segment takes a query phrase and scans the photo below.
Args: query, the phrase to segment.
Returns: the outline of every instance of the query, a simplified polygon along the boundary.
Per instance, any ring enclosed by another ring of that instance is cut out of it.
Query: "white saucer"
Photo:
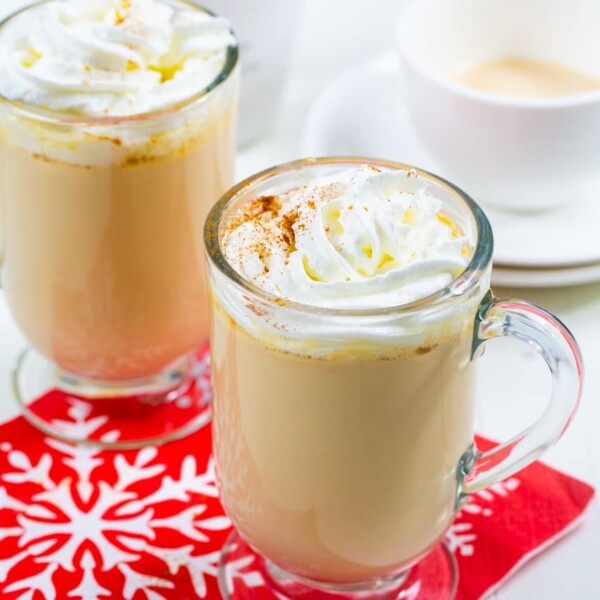
[[[414,165],[444,176],[444,172],[427,153],[412,126],[407,109],[402,100],[402,84],[395,54],[386,54],[378,59],[339,77],[317,98],[308,116],[303,142],[303,154],[315,156],[338,155],[358,155],[390,159]],[[499,212],[486,207],[495,235],[495,263],[502,272],[499,276],[505,285],[535,285],[531,279],[534,274],[538,286],[571,285],[600,279],[600,189],[597,197],[582,198],[578,205],[551,212],[526,215]],[[573,273],[566,272],[576,267]]]
[[[600,264],[592,264],[587,266],[559,268],[555,269],[528,269],[510,268],[494,265],[492,277],[493,286],[525,288],[545,288],[570,286],[600,281]]]

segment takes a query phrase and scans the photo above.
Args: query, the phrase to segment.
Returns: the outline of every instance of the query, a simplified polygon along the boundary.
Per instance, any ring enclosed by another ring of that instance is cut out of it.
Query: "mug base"
[[[259,555],[234,530],[222,549],[218,572],[218,580],[220,592],[224,600],[252,600],[256,599],[273,600],[368,600],[451,600],[455,598],[458,584],[458,570],[456,560],[445,544],[439,545],[411,568],[395,577],[359,584],[347,584],[339,586],[307,581],[289,573],[274,565]]]
[[[210,356],[207,344],[200,351],[184,359],[162,373],[149,379],[115,384],[80,378],[64,372],[34,349],[26,349],[19,358],[13,373],[13,391],[25,418],[33,425],[48,435],[71,443],[96,445],[110,449],[125,449],[160,444],[185,437],[211,421]]]

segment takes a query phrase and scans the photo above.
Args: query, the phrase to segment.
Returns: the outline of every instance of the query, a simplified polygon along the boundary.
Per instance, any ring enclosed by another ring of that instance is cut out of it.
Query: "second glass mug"
[[[431,174],[415,169],[421,186],[443,202],[443,211],[477,242],[469,267],[445,289],[412,304],[371,310],[343,310],[319,308],[274,297],[242,278],[226,260],[221,244],[224,229],[234,210],[258,197],[274,195],[315,179],[366,163],[384,171],[413,169],[402,164],[358,158],[326,158],[292,162],[261,173],[233,188],[211,211],[204,230],[211,285],[214,455],[222,502],[236,529],[223,551],[220,570],[222,597],[235,599],[240,581],[230,578],[228,565],[256,553],[265,558],[264,575],[273,591],[291,597],[317,597],[322,591],[376,597],[453,598],[457,577],[452,557],[440,544],[456,513],[470,495],[505,479],[536,459],[561,436],[573,416],[582,390],[582,359],[575,339],[560,321],[539,307],[519,300],[496,300],[489,288],[493,240],[489,222],[476,203],[456,187]],[[524,341],[537,350],[547,363],[554,379],[551,399],[542,417],[520,435],[486,453],[474,448],[475,361],[485,341],[505,336]],[[437,572],[435,582],[426,576]]]
[[[238,46],[233,44],[227,48],[224,64],[212,83],[188,98],[152,112],[122,117],[88,117],[45,109],[0,97],[0,279],[11,313],[31,347],[22,355],[13,377],[15,393],[29,421],[49,434],[76,442],[95,442],[111,447],[130,447],[182,437],[210,420],[209,394],[192,393],[195,380],[203,382],[208,372],[197,351],[208,340],[209,324],[201,230],[209,209],[234,181],[238,83]],[[103,427],[95,429],[66,418],[73,407],[76,421],[83,406]],[[200,13],[205,10],[181,0],[162,0]],[[0,31],[11,24],[14,14],[0,25]],[[84,405],[71,397],[90,401]]]

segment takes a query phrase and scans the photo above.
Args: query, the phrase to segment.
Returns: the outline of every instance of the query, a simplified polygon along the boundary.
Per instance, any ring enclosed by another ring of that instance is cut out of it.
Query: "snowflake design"
[[[253,588],[265,586],[266,582],[262,576],[258,571],[248,571],[249,567],[254,566],[255,560],[255,556],[250,555],[228,563],[225,569],[225,584],[227,589],[230,594],[234,592],[234,580],[241,580],[242,584],[247,588]],[[276,592],[274,593],[282,600],[286,598]],[[234,551],[235,547],[231,549]]]
[[[193,379],[195,379],[197,388],[201,393],[202,398],[207,402],[212,402],[212,384],[210,376],[211,370],[211,356],[210,352],[204,352],[200,360],[193,366],[190,374]]]
[[[458,513],[456,521],[450,528],[446,535],[446,542],[451,552],[459,554],[463,557],[470,557],[474,555],[477,535],[474,531],[474,524],[466,519],[471,515],[478,515],[484,517],[490,517],[494,514],[492,506],[495,498],[505,498],[520,487],[521,481],[514,477],[498,483],[469,497],[467,502]]]
[[[212,457],[202,466],[202,459],[193,454],[172,454],[154,447],[120,453],[104,452],[97,447],[76,446],[54,439],[43,439],[42,449],[34,459],[6,442],[0,445],[0,458],[7,464],[0,479],[0,537],[15,550],[0,555],[0,596],[18,600],[54,599],[60,597],[88,600],[115,597],[116,583],[118,596],[128,600],[165,600],[177,596],[176,582],[184,582],[197,598],[209,598],[208,578],[216,577],[219,555],[214,544],[228,533],[231,521],[220,511]],[[66,424],[91,431],[105,424],[92,418],[92,405],[73,399]],[[250,573],[249,585],[263,583]],[[116,432],[109,432],[108,437],[113,440]]]
[[[147,447],[138,451],[106,452],[94,446],[76,446],[32,433],[21,419],[0,427],[12,429],[4,440],[28,438],[24,452],[7,441],[0,443],[0,590],[0,597],[7,600],[101,600],[105,598],[122,598],[126,600],[180,600],[214,598],[218,593],[216,583],[221,548],[230,531],[230,523],[219,504],[213,460],[209,456],[210,430],[206,430],[163,448]],[[513,478],[471,496],[459,513],[446,538],[449,547],[459,558],[470,560],[476,555],[478,522],[498,513],[498,502],[507,498],[520,487],[520,479]],[[104,432],[101,437],[107,441],[118,439],[121,431],[107,431],[107,421],[94,415],[92,404],[71,398],[69,408],[59,421],[64,428],[84,432]],[[235,580],[247,590],[264,591],[266,582],[260,562],[254,557],[244,557],[227,565],[223,581],[230,590]],[[278,600],[288,600],[285,596],[276,594]]]

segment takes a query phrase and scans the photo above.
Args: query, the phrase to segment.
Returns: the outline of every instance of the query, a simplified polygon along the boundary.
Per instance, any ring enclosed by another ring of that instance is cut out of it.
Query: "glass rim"
[[[332,157],[308,158],[284,163],[262,171],[243,180],[227,191],[211,209],[204,226],[204,244],[208,259],[217,269],[239,288],[266,302],[304,313],[315,313],[336,317],[364,317],[416,312],[440,306],[449,299],[467,296],[477,285],[481,275],[491,264],[493,249],[493,234],[488,218],[476,202],[458,187],[444,179],[427,171],[406,164],[388,160],[353,156],[336,156]],[[474,219],[476,226],[477,239],[474,253],[467,267],[445,287],[429,295],[412,302],[380,308],[353,309],[321,307],[285,298],[272,294],[253,284],[236,271],[229,263],[222,252],[219,232],[223,216],[227,210],[240,195],[255,186],[283,173],[323,165],[362,165],[364,164],[391,170],[414,171],[418,175],[441,188],[464,203]]]
[[[41,121],[56,123],[67,126],[113,126],[166,118],[199,102],[229,79],[239,62],[239,40],[231,28],[236,43],[227,47],[226,57],[222,69],[210,83],[202,89],[188,97],[154,110],[126,115],[104,116],[88,116],[69,113],[68,111],[52,109],[37,105],[21,100],[12,100],[0,93],[0,103]],[[31,4],[13,12],[0,21],[0,33],[18,16],[28,11],[57,0],[39,0]],[[188,0],[158,0],[165,4],[181,4],[197,12],[201,12],[214,16],[219,16],[214,12],[201,5]]]

